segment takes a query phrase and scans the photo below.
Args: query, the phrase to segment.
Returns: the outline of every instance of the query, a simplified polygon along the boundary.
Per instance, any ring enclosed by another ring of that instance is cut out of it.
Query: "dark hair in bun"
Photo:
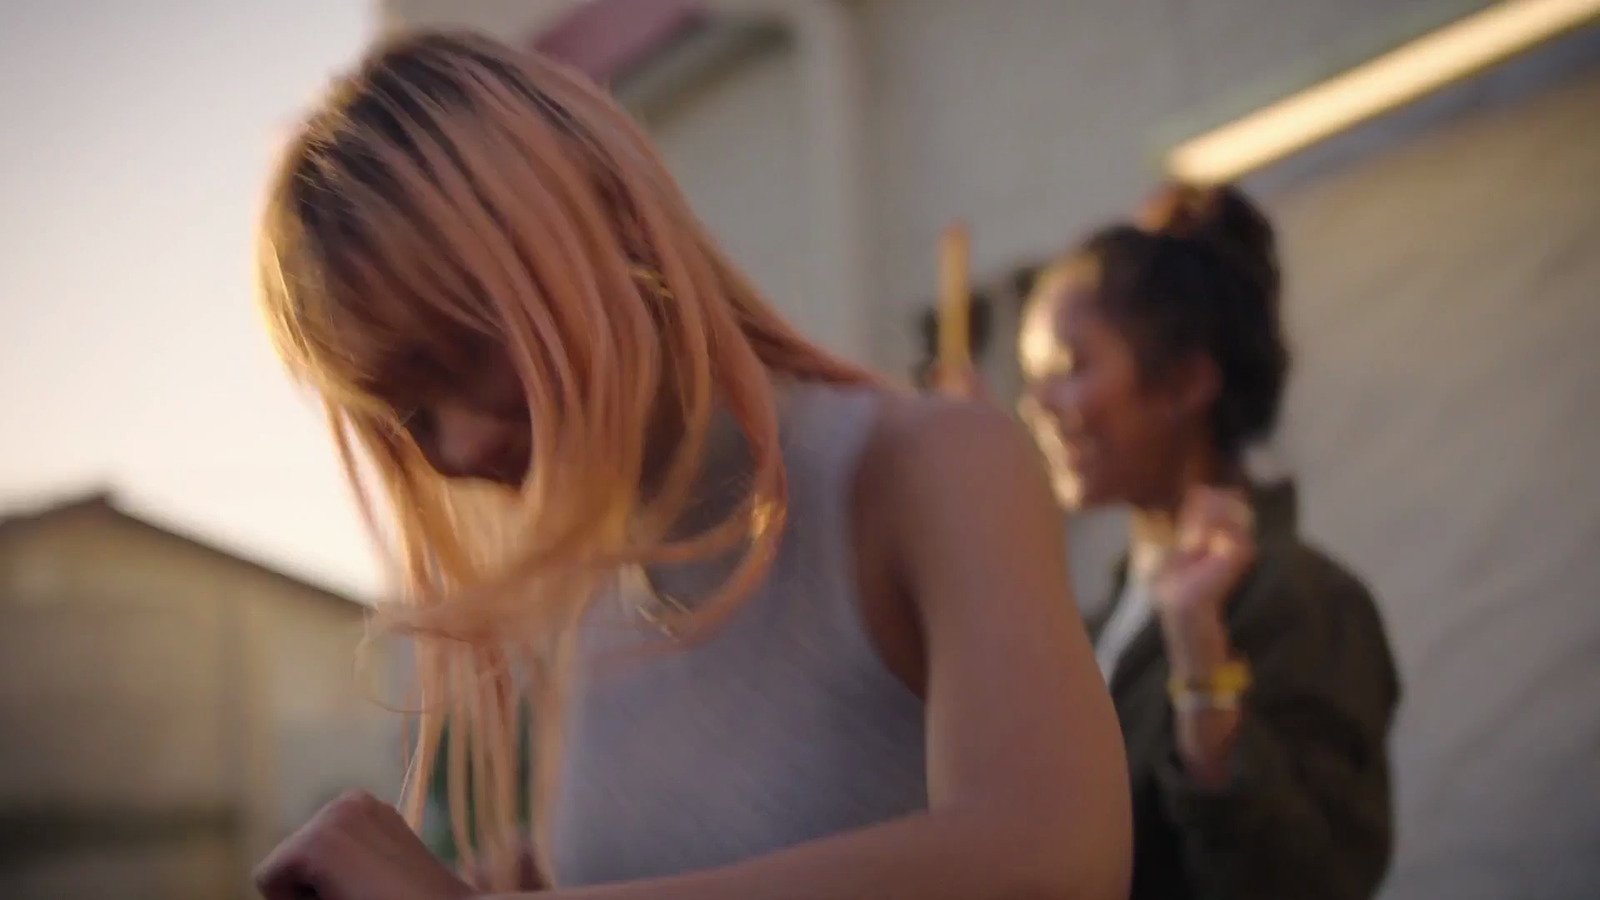
[[[1118,225],[1096,232],[1074,254],[1091,262],[1097,275],[1096,298],[1106,316],[1128,331],[1146,375],[1161,376],[1170,365],[1198,351],[1209,355],[1219,370],[1222,385],[1212,415],[1213,433],[1223,453],[1236,458],[1247,446],[1270,435],[1277,420],[1291,362],[1283,333],[1279,307],[1281,280],[1273,228],[1261,210],[1234,186],[1202,187],[1174,184],[1163,187],[1147,206],[1138,224]]]

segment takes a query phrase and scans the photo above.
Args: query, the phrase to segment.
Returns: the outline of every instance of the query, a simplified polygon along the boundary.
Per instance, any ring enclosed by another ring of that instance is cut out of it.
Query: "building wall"
[[[1273,196],[1271,204],[1285,236],[1298,367],[1282,441],[1285,458],[1302,479],[1309,531],[1348,559],[1377,589],[1401,661],[1407,697],[1394,745],[1403,851],[1388,889],[1391,898],[1580,897],[1600,886],[1600,715],[1593,699],[1600,687],[1600,490],[1600,426],[1592,412],[1600,387],[1600,203],[1600,65],[1505,107],[1472,112],[1367,159]]]
[[[380,0],[376,3],[385,26],[432,27],[463,27],[487,30],[509,35],[526,35],[558,19],[580,0],[472,0],[466,3],[434,0]]]
[[[0,765],[0,795],[11,803],[33,806],[157,808],[161,807],[218,808],[229,802],[222,717],[228,695],[227,682],[217,675],[228,666],[223,644],[224,611],[217,605],[167,597],[165,583],[148,584],[143,577],[166,564],[152,560],[108,578],[103,557],[121,554],[101,537],[41,533],[19,542],[7,591],[0,674],[8,729]]]
[[[158,839],[101,844],[88,852],[43,855],[18,868],[8,865],[0,878],[0,889],[8,900],[209,900],[252,896],[241,888],[231,835],[221,830],[198,830],[178,835],[161,835]]]
[[[808,200],[808,162],[804,105],[794,45],[783,42],[743,64],[735,77],[719,79],[690,94],[648,111],[647,126],[692,204],[705,215],[722,244],[790,320],[809,334],[823,339],[844,337],[834,334],[837,319],[828,303],[817,301],[817,287],[827,282],[811,263],[816,250],[813,205]],[[750,117],[755,110],[765,110],[759,127],[752,127]]]
[[[1091,224],[1126,211],[1151,187],[1168,133],[1190,121],[1213,124],[1225,111],[1339,68],[1368,51],[1484,3],[1473,0],[1367,0],[1285,3],[1268,0],[1008,0],[1003,6],[955,0],[866,0],[845,4],[857,23],[864,57],[874,293],[872,362],[898,374],[908,372],[919,351],[913,316],[935,293],[937,235],[953,219],[962,218],[974,228],[974,265],[979,277],[1057,250]],[[836,301],[807,292],[808,285],[825,283],[808,201],[807,135],[795,47],[788,45],[675,103],[668,114],[651,115],[651,125],[696,207],[734,255],[799,323],[850,321],[850,317],[816,309]],[[822,341],[842,345],[821,328],[810,329]],[[1009,378],[1002,361],[995,376]]]
[[[8,897],[126,896],[135,872],[181,897],[245,896],[249,867],[284,836],[340,790],[357,787],[392,797],[401,773],[398,718],[377,708],[356,681],[354,659],[364,632],[362,609],[101,509],[87,509],[41,518],[36,525],[8,528],[0,555],[0,813],[8,826],[50,822],[70,838],[0,868],[0,895]],[[373,678],[383,678],[386,659],[380,650]]]

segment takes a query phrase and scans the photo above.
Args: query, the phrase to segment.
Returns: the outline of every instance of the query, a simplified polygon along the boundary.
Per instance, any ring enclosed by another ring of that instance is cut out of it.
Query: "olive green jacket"
[[[1257,562],[1227,606],[1227,625],[1235,651],[1247,659],[1255,675],[1238,732],[1233,783],[1221,791],[1203,791],[1188,783],[1176,755],[1173,714],[1167,688],[1169,672],[1158,624],[1153,621],[1128,645],[1112,675],[1110,688],[1122,725],[1130,769],[1135,825],[1135,872],[1132,900],[1362,900],[1373,896],[1387,869],[1392,848],[1392,817],[1386,740],[1399,698],[1398,677],[1381,618],[1366,587],[1355,576],[1296,537],[1294,487],[1256,489]],[[1119,568],[1114,597],[1121,595],[1126,563]],[[1089,624],[1093,635],[1104,625],[1104,614]]]

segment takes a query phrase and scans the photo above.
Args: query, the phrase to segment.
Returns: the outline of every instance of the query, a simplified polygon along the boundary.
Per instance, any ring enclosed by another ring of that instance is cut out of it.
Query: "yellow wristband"
[[[1172,702],[1174,710],[1180,713],[1199,711],[1214,711],[1237,712],[1242,709],[1242,696],[1235,694],[1218,694],[1187,692],[1174,697]]]
[[[1236,705],[1237,698],[1244,694],[1252,684],[1252,674],[1247,662],[1237,659],[1221,664],[1206,677],[1195,679],[1172,678],[1169,682],[1169,692],[1174,701],[1191,705],[1188,699],[1198,696],[1213,699],[1219,706]]]

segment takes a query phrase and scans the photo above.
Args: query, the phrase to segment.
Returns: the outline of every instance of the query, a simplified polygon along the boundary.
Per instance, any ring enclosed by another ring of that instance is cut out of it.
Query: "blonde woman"
[[[456,833],[486,883],[469,885],[431,856],[398,811],[368,796],[345,797],[325,810],[261,864],[258,884],[269,899],[428,900],[544,888],[546,897],[621,900],[805,898],[1123,898],[1130,873],[1130,806],[1116,718],[1068,592],[1058,520],[1029,440],[999,411],[890,393],[863,371],[817,350],[777,317],[704,231],[641,131],[597,88],[557,65],[469,35],[421,34],[381,47],[310,116],[281,165],[263,222],[262,286],[273,339],[291,370],[320,393],[354,479],[371,459],[408,582],[405,599],[384,613],[418,640],[423,723],[414,773],[431,772],[445,721]],[[519,867],[519,710],[536,707],[536,866]],[[504,542],[483,539],[482,511],[498,508]]]

